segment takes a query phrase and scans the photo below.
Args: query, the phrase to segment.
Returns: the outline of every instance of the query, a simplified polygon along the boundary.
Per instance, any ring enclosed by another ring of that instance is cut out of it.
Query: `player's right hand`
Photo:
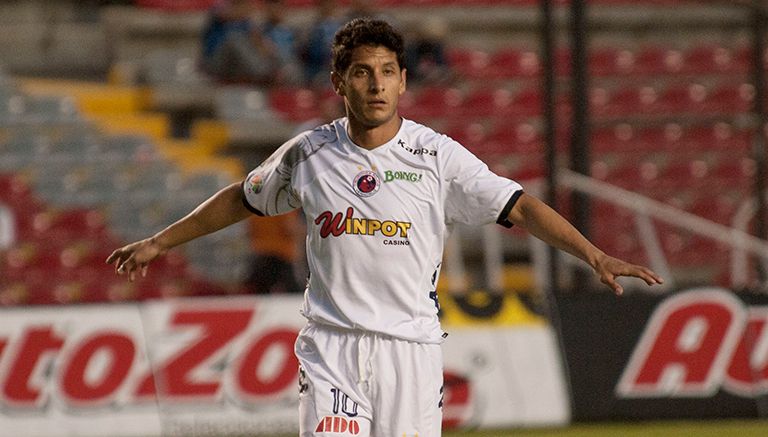
[[[146,276],[149,263],[156,258],[164,254],[167,250],[162,247],[153,237],[147,239],[132,243],[116,250],[106,259],[106,264],[115,264],[115,272],[119,275],[127,275],[129,281],[133,282],[138,271],[143,277]]]
[[[615,279],[621,276],[636,277],[645,281],[649,286],[657,284],[664,284],[663,278],[648,268],[643,266],[632,264],[617,258],[602,254],[595,267],[595,271],[602,283],[610,287],[617,296],[623,294],[623,288]]]

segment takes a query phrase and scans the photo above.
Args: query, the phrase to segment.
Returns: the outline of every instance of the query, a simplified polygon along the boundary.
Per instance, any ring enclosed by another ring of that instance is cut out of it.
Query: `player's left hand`
[[[621,276],[636,277],[645,281],[649,286],[657,284],[663,284],[664,280],[649,268],[643,266],[632,264],[608,255],[604,255],[596,262],[595,271],[599,277],[601,282],[611,288],[616,295],[621,295],[624,291],[622,286],[615,279]]]
[[[164,254],[167,250],[159,245],[154,238],[149,238],[125,246],[116,250],[107,258],[106,263],[115,265],[115,272],[120,275],[127,275],[129,281],[133,282],[138,271],[142,276],[146,276],[149,263],[156,258]]]

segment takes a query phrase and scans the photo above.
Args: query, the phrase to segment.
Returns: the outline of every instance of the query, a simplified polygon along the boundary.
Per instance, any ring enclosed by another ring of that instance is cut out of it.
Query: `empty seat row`
[[[735,114],[742,114],[751,111],[754,104],[755,92],[753,84],[740,82],[742,83],[724,83],[708,86],[698,83],[687,83],[662,86],[645,85],[641,86],[626,86],[611,90],[604,88],[596,87],[591,90],[590,103],[591,113],[597,118],[611,118],[647,116]]]
[[[633,84],[609,87],[596,86],[591,89],[589,99],[591,115],[598,120],[640,117],[656,117],[730,115],[743,114],[752,110],[755,97],[754,85],[746,82],[723,81],[710,84],[693,82],[639,85]],[[540,117],[543,112],[543,92],[539,84],[524,86],[490,85],[480,85],[460,87],[422,86],[407,90],[400,99],[400,111],[405,116],[420,121],[427,121],[438,118],[493,117],[508,118]],[[278,88],[270,91],[269,106],[286,119],[296,122],[322,117],[324,100],[329,99],[341,106],[341,100],[337,96],[307,88]],[[572,111],[570,95],[559,91],[555,98],[555,111],[564,117]]]
[[[706,152],[727,154],[729,156],[749,156],[753,141],[756,139],[757,131],[738,127],[724,121],[700,123],[684,124],[672,122],[660,124],[636,125],[624,122],[595,127],[590,130],[589,144],[596,157],[609,153],[626,153],[635,156],[642,154],[669,154],[673,156]],[[449,120],[441,125],[441,131],[472,150],[481,153],[494,151],[498,153],[524,153],[541,152],[545,151],[544,133],[542,124],[535,120],[476,117],[456,120]],[[569,125],[563,124],[556,127],[556,147],[563,153],[567,152],[571,139]]]
[[[707,43],[686,48],[667,47],[656,44],[643,45],[639,47],[599,46],[590,49],[587,56],[588,70],[591,75],[599,77],[627,76],[699,75],[748,73],[752,67],[752,47],[744,44],[734,46]],[[493,50],[456,47],[450,47],[447,53],[449,63],[461,77],[472,79],[504,79],[534,77],[541,77],[543,63],[536,48],[504,48]],[[558,75],[567,75],[571,73],[573,59],[570,48],[560,47],[554,54],[555,70]],[[768,69],[768,51],[764,57],[764,67]]]
[[[599,154],[609,152],[648,152],[721,151],[737,156],[748,154],[756,134],[755,130],[738,128],[727,122],[721,121],[697,124],[683,125],[674,122],[644,126],[634,126],[628,123],[619,123],[607,126],[594,128],[591,132],[590,146],[594,152]]]

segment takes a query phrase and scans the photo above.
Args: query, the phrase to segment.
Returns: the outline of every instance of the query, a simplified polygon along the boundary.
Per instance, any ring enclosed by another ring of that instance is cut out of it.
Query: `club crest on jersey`
[[[374,195],[380,189],[381,181],[379,177],[375,172],[368,170],[359,173],[354,177],[353,184],[353,188],[356,194],[360,197],[369,197]]]

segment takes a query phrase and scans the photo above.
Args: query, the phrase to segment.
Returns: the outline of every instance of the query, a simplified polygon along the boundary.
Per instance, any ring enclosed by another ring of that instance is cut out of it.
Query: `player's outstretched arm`
[[[591,266],[604,284],[608,285],[618,295],[623,294],[623,288],[615,279],[621,276],[630,276],[642,279],[649,285],[659,284],[663,283],[663,279],[647,267],[632,264],[608,255],[601,251],[590,242],[571,224],[551,208],[535,197],[527,194],[522,194],[508,216],[509,221],[526,229],[536,237],[557,248],[565,251],[583,260]]]
[[[243,203],[240,183],[234,183],[221,190],[205,201],[186,216],[149,238],[129,244],[116,250],[107,258],[106,263],[115,265],[116,273],[122,275],[127,275],[130,281],[134,280],[137,272],[145,276],[150,262],[156,258],[166,253],[169,249],[194,239],[214,232],[244,219],[250,215]]]

